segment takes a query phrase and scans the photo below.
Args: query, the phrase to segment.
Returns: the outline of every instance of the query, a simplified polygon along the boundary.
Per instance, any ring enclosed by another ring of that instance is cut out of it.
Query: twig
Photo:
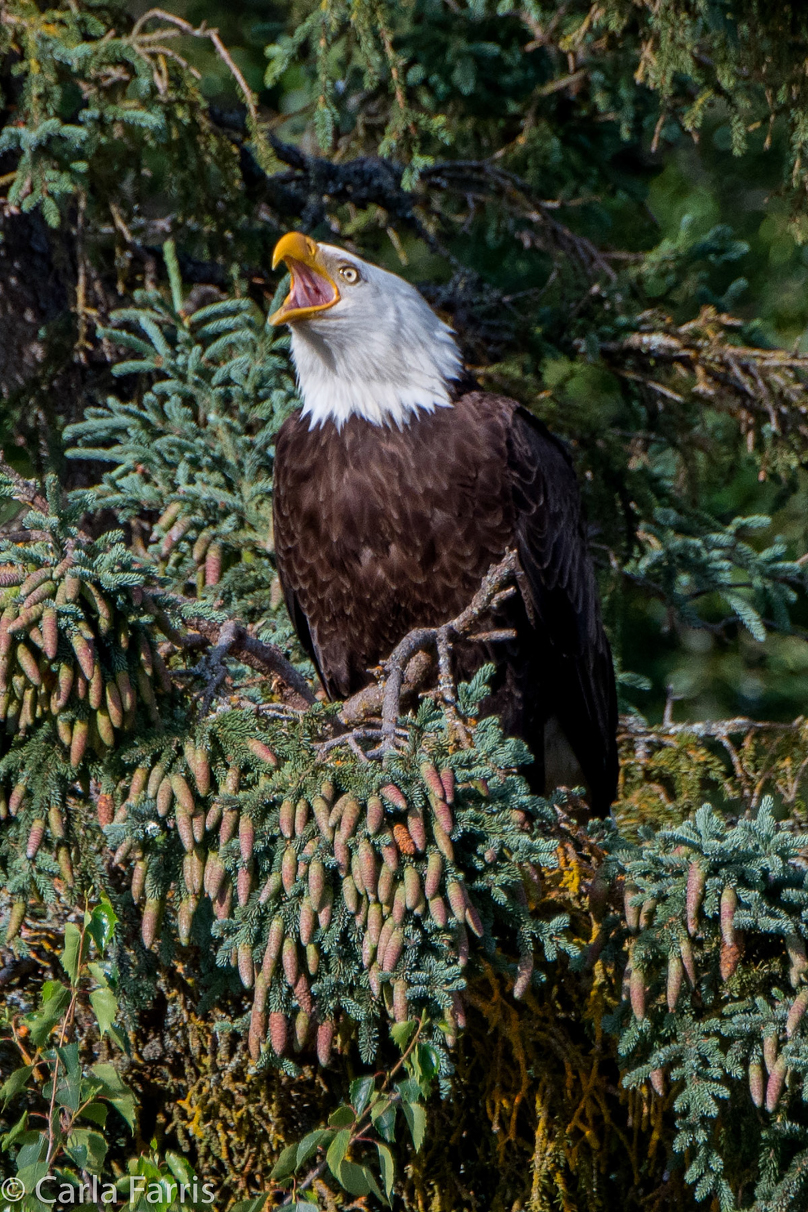
[[[752,732],[800,732],[805,726],[805,717],[799,717],[792,722],[758,721],[742,717],[713,721],[700,721],[677,724],[666,722],[656,729],[638,716],[624,715],[620,718],[620,728],[622,733],[633,737],[651,740],[686,734],[706,739],[721,739],[725,737]]]
[[[439,627],[415,629],[402,639],[382,667],[386,675],[382,713],[382,753],[394,747],[405,668],[416,652],[433,647],[437,649],[439,668],[439,685],[441,693],[447,703],[454,702],[454,687],[450,663],[451,643],[457,639],[470,636],[473,627],[485,615],[508,596],[503,590],[508,581],[517,577],[519,568],[517,554],[509,549],[501,562],[489,569],[470,604],[454,619]],[[517,592],[514,586],[509,593]]]
[[[13,484],[15,497],[22,502],[30,505],[40,513],[49,513],[49,508],[46,500],[39,492],[36,486],[33,482],[26,480],[7,463],[4,456],[4,452],[0,449],[0,473],[10,480]]]
[[[221,625],[202,617],[187,620],[205,639],[215,645],[206,662],[220,665],[226,655],[230,654],[258,672],[274,674],[286,687],[288,703],[293,707],[304,708],[316,703],[316,697],[305,678],[287,659],[276,645],[264,643],[251,634],[244,625],[231,619]]]
[[[246,80],[221,39],[217,29],[208,29],[204,22],[197,28],[183,18],[159,8],[151,8],[136,21],[131,34],[132,41],[136,41],[143,26],[152,19],[159,19],[175,27],[191,37],[209,39],[217,54],[229,69],[243,96],[253,125],[254,133],[258,136],[258,113],[255,98]]]

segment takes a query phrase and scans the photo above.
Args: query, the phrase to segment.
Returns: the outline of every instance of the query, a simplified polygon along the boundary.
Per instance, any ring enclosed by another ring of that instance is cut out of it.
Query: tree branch
[[[386,675],[382,714],[382,753],[394,747],[405,669],[408,663],[417,652],[434,647],[438,651],[440,691],[448,701],[453,701],[453,683],[448,660],[451,644],[458,639],[470,636],[478,622],[500,603],[517,591],[515,586],[505,589],[508,582],[517,578],[519,573],[518,557],[515,552],[509,550],[501,562],[488,570],[471,602],[456,618],[437,628],[416,628],[402,639],[382,666]],[[501,636],[514,634],[499,632]]]
[[[203,618],[193,618],[187,620],[214,648],[208,659],[213,658],[215,663],[220,663],[226,655],[232,655],[254,670],[276,676],[286,688],[285,700],[293,707],[304,709],[317,701],[314,693],[305,678],[287,659],[276,645],[264,643],[251,634],[244,625],[234,620],[229,620],[222,625]]]
[[[14,496],[20,501],[31,506],[40,513],[49,514],[48,504],[44,497],[40,494],[36,485],[32,482],[25,479],[6,462],[4,452],[0,449],[0,474],[4,475],[12,483],[14,490]]]

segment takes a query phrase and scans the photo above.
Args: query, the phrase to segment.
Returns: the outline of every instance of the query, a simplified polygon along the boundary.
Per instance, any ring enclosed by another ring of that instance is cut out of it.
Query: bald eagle
[[[274,531],[278,573],[293,624],[331,699],[345,699],[371,682],[370,672],[413,627],[441,625],[468,605],[487,570],[513,548],[521,564],[520,592],[499,608],[492,625],[516,631],[516,639],[458,647],[456,675],[466,677],[487,660],[497,668],[485,710],[498,714],[507,733],[523,738],[535,756],[530,782],[536,791],[585,784],[594,812],[605,814],[617,791],[616,700],[613,668],[588,552],[575,473],[567,449],[532,415],[512,399],[480,391],[466,371],[452,332],[408,282],[344,250],[292,232],[277,243],[272,268],[284,261],[291,273],[291,290],[270,322],[290,325],[292,352],[303,408],[284,423],[277,438],[274,495]]]

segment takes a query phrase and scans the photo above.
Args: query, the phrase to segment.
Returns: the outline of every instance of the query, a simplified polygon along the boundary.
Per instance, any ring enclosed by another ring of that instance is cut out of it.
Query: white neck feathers
[[[344,293],[338,304],[314,318],[291,324],[292,352],[305,416],[310,418],[310,429],[332,420],[339,429],[353,415],[377,425],[389,424],[401,428],[422,410],[430,412],[439,407],[451,407],[450,385],[462,372],[462,357],[450,329],[439,319],[416,289],[397,276],[362,261],[363,280],[360,287]]]

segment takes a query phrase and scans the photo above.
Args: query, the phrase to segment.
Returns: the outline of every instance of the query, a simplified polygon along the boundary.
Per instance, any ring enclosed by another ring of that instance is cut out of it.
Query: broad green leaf
[[[0,1138],[0,1150],[8,1151],[11,1147],[26,1130],[28,1118],[28,1112],[27,1110],[22,1113],[20,1118],[10,1131]]]
[[[29,1029],[30,1039],[35,1047],[41,1047],[48,1039],[53,1029],[70,1003],[71,997],[71,991],[65,986],[57,982],[48,982],[43,991],[43,1004],[39,1010],[31,1014],[25,1016],[25,1022]]]
[[[89,999],[97,1020],[99,1029],[102,1036],[107,1033],[113,1024],[118,1011],[118,1001],[112,990],[108,988],[101,988],[91,992]]]
[[[59,1063],[56,1095],[59,1105],[73,1112],[77,1111],[80,1104],[81,1072],[78,1043],[74,1043],[54,1049],[54,1055]]]
[[[80,954],[82,941],[82,934],[78,927],[73,923],[68,922],[65,926],[64,933],[64,948],[61,954],[61,964],[72,984],[74,986],[77,982],[81,958]]]
[[[380,1136],[386,1141],[391,1142],[395,1140],[395,1128],[397,1105],[387,1101],[378,1104],[371,1109],[371,1119]]]
[[[48,1175],[49,1167],[46,1160],[42,1160],[29,1165],[20,1166],[18,1156],[17,1163],[17,1177],[28,1192],[34,1191],[37,1183]],[[2,1204],[3,1212],[8,1208],[14,1210],[21,1206],[28,1212],[28,1208],[40,1210],[44,1206],[29,1195],[25,1204]]]
[[[420,1149],[424,1139],[426,1124],[426,1113],[422,1104],[415,1102],[402,1102],[402,1110],[411,1132],[414,1148],[417,1153]]]
[[[85,916],[86,928],[97,948],[99,953],[103,954],[118,922],[118,918],[110,902],[103,898],[100,903],[93,910],[91,914]]]
[[[81,1170],[86,1170],[92,1174],[99,1174],[103,1165],[107,1150],[107,1146],[104,1136],[99,1133],[89,1129],[74,1129],[70,1134],[65,1144],[65,1151]]]
[[[261,1212],[265,1207],[270,1197],[269,1194],[264,1194],[249,1200],[240,1202],[233,1206],[230,1212]],[[299,1207],[305,1207],[305,1205],[296,1205]],[[313,1204],[309,1206],[315,1207]]]
[[[414,1048],[411,1058],[411,1062],[414,1074],[423,1093],[427,1093],[431,1081],[438,1075],[440,1064],[438,1053],[434,1046],[428,1043],[420,1043]]]
[[[326,1159],[329,1168],[335,1177],[339,1178],[339,1168],[344,1159],[348,1147],[350,1142],[351,1135],[348,1129],[343,1129],[337,1132],[327,1152]]]
[[[16,1158],[17,1176],[24,1185],[27,1191],[32,1191],[35,1187],[37,1182],[48,1174],[49,1168],[47,1159],[48,1153],[48,1138],[46,1132],[33,1132],[29,1131],[22,1134],[19,1140],[21,1146]]]
[[[375,1078],[371,1075],[366,1075],[355,1080],[351,1083],[350,1090],[350,1099],[357,1116],[361,1116],[366,1108],[375,1089]]]
[[[377,1142],[377,1148],[379,1159],[380,1172],[385,1193],[388,1202],[389,1202],[394,1182],[395,1174],[395,1166],[393,1157],[391,1152],[387,1145]]]
[[[325,1146],[325,1142],[331,1138],[333,1134],[327,1129],[319,1129],[307,1134],[300,1142],[297,1147],[296,1163],[295,1168],[299,1168],[316,1152],[319,1147]]]
[[[61,991],[68,989],[61,981],[47,980],[42,987],[40,1008],[42,1007],[53,998],[60,996]]]
[[[355,1161],[342,1161],[339,1165],[339,1170],[334,1176],[342,1187],[352,1195],[371,1195],[371,1185],[368,1181],[369,1171],[363,1166],[357,1166]]]
[[[87,963],[87,969],[92,976],[102,988],[106,988],[109,983],[107,973],[102,965],[94,961]]]
[[[290,1145],[283,1150],[270,1175],[271,1179],[282,1180],[293,1174],[296,1165],[297,1149],[297,1145]]]
[[[385,1197],[376,1180],[376,1178],[372,1170],[368,1167],[364,1165],[363,1169],[372,1194],[374,1194],[382,1203],[386,1202]]]
[[[108,1037],[113,1040],[120,1050],[128,1055],[131,1055],[131,1051],[128,1038],[117,1025],[113,1024],[108,1027],[107,1033]]]
[[[353,1108],[342,1104],[329,1117],[329,1126],[340,1128],[351,1126],[354,1124],[356,1117]]]
[[[167,1150],[165,1156],[166,1162],[171,1172],[178,1181],[187,1185],[191,1184],[196,1175],[193,1169],[187,1160],[179,1155],[175,1151]]]
[[[418,1024],[416,1020],[408,1020],[391,1026],[391,1036],[394,1042],[402,1052],[404,1052]]]
[[[403,1102],[419,1102],[421,1095],[420,1083],[414,1077],[410,1077],[397,1084],[396,1088]]]
[[[95,1101],[82,1108],[81,1116],[97,1124],[102,1127],[105,1127],[109,1108],[106,1103]]]
[[[319,1208],[317,1204],[312,1203],[308,1201],[296,1201],[289,1205],[288,1204],[289,1212],[319,1212]]]
[[[32,1064],[17,1069],[11,1074],[0,1089],[0,1098],[4,1105],[12,1098],[16,1096],[25,1086],[30,1075],[34,1068]]]
[[[98,1085],[97,1093],[108,1101],[124,1118],[132,1131],[134,1130],[135,1097],[131,1090],[125,1085],[112,1064],[106,1063],[96,1063],[91,1070],[91,1074],[97,1079]]]

